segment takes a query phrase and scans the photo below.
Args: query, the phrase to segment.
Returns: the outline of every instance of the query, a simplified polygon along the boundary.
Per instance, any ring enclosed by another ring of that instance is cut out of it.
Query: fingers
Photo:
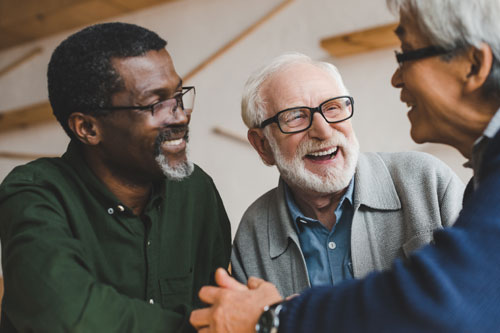
[[[191,313],[190,320],[191,325],[198,330],[208,327],[211,313],[211,309],[209,308],[203,308],[205,309],[201,309],[195,310]]]
[[[256,289],[264,283],[266,282],[265,280],[255,277],[250,277],[248,280],[247,285],[249,289]]]
[[[220,286],[220,287],[235,290],[243,290],[241,291],[248,290],[246,286],[240,283],[230,276],[229,275],[224,269],[220,268],[216,270],[215,277],[216,284]]]
[[[210,305],[214,303],[218,297],[218,295],[220,292],[221,288],[210,286],[205,286],[201,288],[199,292],[199,299],[205,303]]]

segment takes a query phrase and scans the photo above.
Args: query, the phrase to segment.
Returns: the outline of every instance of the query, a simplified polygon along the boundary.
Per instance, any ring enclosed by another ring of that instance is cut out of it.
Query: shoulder
[[[443,162],[437,158],[427,153],[419,152],[399,152],[391,153],[379,152],[377,153],[364,153],[363,152],[360,165],[364,161],[364,165],[359,167],[369,167],[374,164],[375,159],[379,161],[383,167],[387,169],[393,178],[407,180],[410,175],[413,179],[418,178],[424,178],[434,181],[443,181],[447,182],[451,179],[458,179],[454,172]]]
[[[278,189],[277,187],[270,190],[261,196],[250,205],[245,212],[242,217],[242,221],[260,219],[266,217],[267,219],[268,211],[269,207],[275,204],[277,199],[276,197]]]
[[[267,223],[264,223],[268,220],[270,208],[276,205],[278,188],[273,188],[260,197],[249,206],[243,215],[237,230],[235,238],[235,242],[240,241],[244,238],[248,238],[249,233],[257,236],[264,233],[267,229]]]
[[[6,177],[3,181],[0,187],[0,195],[3,196],[24,189],[28,186],[33,188],[42,186],[48,188],[51,184],[57,186],[66,181],[69,181],[69,177],[64,170],[67,168],[66,162],[60,158],[41,158],[26,164],[15,167]]]

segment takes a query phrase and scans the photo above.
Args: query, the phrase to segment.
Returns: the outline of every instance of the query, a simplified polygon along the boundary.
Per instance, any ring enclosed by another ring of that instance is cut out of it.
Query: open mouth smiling
[[[327,150],[315,152],[306,155],[305,158],[315,161],[325,161],[329,160],[334,159],[338,152],[338,146],[331,148]]]

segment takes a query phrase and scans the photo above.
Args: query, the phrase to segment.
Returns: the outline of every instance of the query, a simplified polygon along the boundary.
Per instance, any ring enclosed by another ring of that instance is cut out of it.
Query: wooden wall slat
[[[0,0],[0,32],[6,32],[5,37],[0,38],[0,50],[33,40],[48,36],[62,31],[96,23],[100,21],[106,21],[116,16],[132,11],[175,0]]]
[[[55,117],[53,116],[51,107],[49,102],[44,102],[13,110],[6,112],[0,113],[0,133],[21,129],[37,124],[39,124],[50,121],[54,121]]]
[[[397,23],[388,24],[363,30],[322,39],[319,45],[335,57],[343,57],[389,47],[394,47],[398,45],[399,41],[394,32],[397,25]]]

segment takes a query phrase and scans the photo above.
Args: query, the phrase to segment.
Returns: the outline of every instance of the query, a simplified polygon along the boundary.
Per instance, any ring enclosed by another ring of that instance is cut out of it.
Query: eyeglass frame
[[[278,112],[273,116],[261,122],[259,128],[263,128],[270,124],[275,123],[277,124],[279,129],[282,133],[287,134],[299,133],[308,130],[312,125],[314,114],[316,112],[320,114],[326,122],[330,124],[335,123],[339,123],[349,119],[353,117],[354,111],[354,100],[352,96],[344,95],[331,98],[323,102],[317,107],[312,108],[304,106],[294,107],[285,109]],[[311,113],[309,119],[310,117],[309,125],[305,128],[300,130],[294,131],[284,131],[281,127],[278,119],[279,115],[283,113],[295,109],[309,109]],[[351,103],[351,113],[348,117],[341,120],[333,121],[328,121],[322,111],[322,106],[327,103],[340,98],[348,98]]]
[[[102,107],[98,107],[99,110],[111,111],[128,110],[133,110],[150,111],[152,116],[154,116],[154,107],[159,104],[171,99],[176,99],[176,107],[171,111],[176,111],[179,106],[179,99],[182,104],[182,97],[190,91],[193,90],[194,96],[196,96],[196,91],[195,86],[184,86],[180,88],[186,91],[181,91],[181,93],[177,94],[172,97],[159,101],[149,105],[141,106],[120,106]],[[184,110],[184,107],[181,108]],[[193,100],[194,103],[194,97]]]
[[[427,58],[435,56],[448,54],[454,51],[454,50],[447,49],[432,45],[426,47],[420,48],[413,50],[404,52],[400,52],[396,50],[394,51],[396,59],[400,67],[401,67],[404,62],[418,60]]]

